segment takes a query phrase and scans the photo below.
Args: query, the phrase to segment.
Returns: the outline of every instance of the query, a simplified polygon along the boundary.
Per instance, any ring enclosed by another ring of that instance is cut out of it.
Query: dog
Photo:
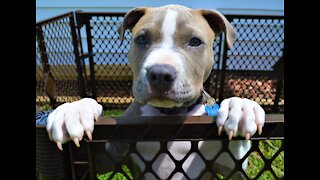
[[[127,55],[133,75],[133,84],[132,89],[134,100],[125,111],[123,116],[155,116],[173,114],[177,115],[200,116],[206,114],[205,104],[201,103],[205,94],[203,84],[209,76],[214,62],[213,45],[215,39],[220,33],[225,32],[227,45],[231,49],[236,39],[236,32],[228,20],[219,11],[202,9],[192,9],[179,5],[167,5],[160,7],[138,7],[127,12],[118,31],[121,39],[123,40],[125,32],[128,28],[132,35],[131,47]],[[239,136],[245,137],[246,140],[230,141],[229,148],[236,159],[241,159],[250,150],[250,141],[247,140],[257,132],[261,134],[265,119],[265,113],[262,107],[254,101],[245,98],[231,97],[221,101],[216,123],[219,135],[223,131],[227,134],[230,140],[234,137]],[[87,97],[77,101],[60,105],[49,115],[46,126],[50,139],[57,143],[58,148],[62,150],[62,144],[71,140],[78,146],[85,133],[91,140],[94,127],[94,122],[102,112],[103,108],[93,99]],[[173,170],[175,165],[166,154],[161,154],[151,167],[160,179],[167,179]],[[183,163],[183,168],[189,178],[199,179],[198,175],[205,166],[198,155],[191,156]],[[184,142],[168,142],[168,149],[176,159],[189,151],[190,143]],[[233,167],[231,159],[221,154],[222,158],[216,161],[214,167],[220,174],[225,175]],[[144,158],[149,158],[157,145],[152,142],[139,142],[136,147]],[[204,141],[199,147],[205,155],[217,150],[220,141],[208,142]],[[142,169],[142,165],[136,157],[131,157],[132,162],[130,166],[134,177]],[[105,149],[117,155],[124,148],[123,144],[106,144]],[[177,173],[171,179],[186,179],[182,173]],[[156,179],[151,173],[144,175],[144,179]],[[204,175],[201,179],[215,179],[210,175]],[[245,169],[247,165],[247,160],[241,165]]]

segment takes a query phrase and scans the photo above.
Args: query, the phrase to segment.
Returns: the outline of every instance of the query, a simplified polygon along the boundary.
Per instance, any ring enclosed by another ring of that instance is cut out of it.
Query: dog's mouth
[[[152,106],[154,107],[161,108],[171,108],[186,107],[194,103],[199,96],[200,96],[200,92],[198,93],[191,93],[191,91],[182,91],[176,92],[178,91],[168,90],[170,91],[165,91],[161,93],[157,92],[153,92],[149,93],[149,97],[146,102]]]
[[[186,113],[190,111],[198,104],[202,103],[203,97],[201,93],[200,94],[194,98],[189,98],[185,101],[181,102],[178,102],[172,99],[168,98],[161,97],[161,98],[156,97],[152,98],[148,101],[148,104],[159,110],[160,113],[170,115],[175,115],[183,113]]]
[[[184,104],[182,103],[176,102],[172,100],[164,98],[154,98],[150,99],[147,103],[154,107],[161,108],[169,108],[180,107]]]

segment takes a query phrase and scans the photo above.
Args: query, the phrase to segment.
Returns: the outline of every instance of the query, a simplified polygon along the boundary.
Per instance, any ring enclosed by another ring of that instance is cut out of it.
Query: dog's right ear
[[[125,15],[122,23],[118,29],[119,36],[122,42],[124,38],[125,30],[128,29],[131,31],[132,29],[139,20],[145,13],[146,9],[146,7],[137,7],[139,8],[135,8],[128,11]]]
[[[221,33],[221,32],[225,32],[226,36],[227,44],[230,50],[233,46],[234,42],[235,42],[237,33],[233,27],[223,14],[215,10],[211,10],[201,9],[200,11],[202,15],[208,23],[212,29],[216,34],[217,35]]]

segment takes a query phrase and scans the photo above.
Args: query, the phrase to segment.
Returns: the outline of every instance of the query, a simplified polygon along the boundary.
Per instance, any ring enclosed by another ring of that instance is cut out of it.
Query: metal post
[[[87,74],[87,73],[85,65],[85,60],[84,62],[85,57],[84,57],[85,55],[83,51],[82,39],[81,34],[81,29],[83,26],[80,16],[77,14],[81,12],[81,10],[77,10],[79,11],[75,11],[76,22],[77,34],[78,39],[80,48],[79,47],[80,51],[80,58],[82,63],[84,78],[84,84],[86,88]]]
[[[281,92],[283,85],[283,66],[284,60],[283,56],[282,56],[277,63],[277,65],[278,66],[274,67],[274,71],[276,72],[277,83],[276,88],[276,93],[274,101],[273,112],[275,113],[279,112],[279,102],[280,100]]]
[[[89,65],[90,71],[91,87],[92,95],[91,95],[93,99],[97,99],[96,90],[95,76],[94,65],[93,56],[89,56]],[[81,16],[84,23],[86,27],[87,42],[88,48],[88,54],[93,54],[92,51],[93,53],[92,37],[91,32],[91,28],[88,16]]]
[[[221,69],[220,66],[221,59],[222,57],[221,58],[222,42],[222,34],[221,34],[219,39],[218,48],[219,46],[218,52],[217,65],[217,69],[215,73],[216,73],[215,91],[215,93],[214,97],[219,97],[217,96],[218,94],[217,90],[218,91],[219,76],[221,72],[220,69]]]
[[[74,48],[75,62],[77,66],[78,75],[79,87],[79,93],[82,98],[86,96],[85,90],[84,83],[83,75],[81,62],[80,59],[78,43],[76,31],[74,18],[74,14],[69,18],[70,20],[70,24],[72,39],[73,44]]]
[[[222,103],[221,102],[224,97],[223,98],[224,89],[225,79],[226,63],[228,57],[227,56],[228,49],[226,37],[224,40],[223,52],[222,61],[222,68],[220,72],[221,72],[220,81],[219,94],[219,98],[218,103]]]

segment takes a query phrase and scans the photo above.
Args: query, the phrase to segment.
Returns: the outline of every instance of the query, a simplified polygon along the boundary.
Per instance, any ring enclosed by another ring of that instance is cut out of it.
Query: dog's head
[[[222,14],[216,11],[200,9],[190,9],[186,7],[178,5],[170,5],[155,8],[141,7],[130,10],[124,17],[124,19],[119,29],[120,38],[123,39],[125,30],[128,29],[131,31],[133,40],[128,55],[130,66],[133,72],[133,93],[136,100],[143,104],[147,103],[155,107],[161,107],[170,108],[174,107],[187,106],[195,102],[200,95],[205,80],[209,77],[212,67],[214,61],[213,57],[213,43],[217,35],[224,31],[226,35],[227,44],[230,49],[235,41],[236,33],[232,26]]]

